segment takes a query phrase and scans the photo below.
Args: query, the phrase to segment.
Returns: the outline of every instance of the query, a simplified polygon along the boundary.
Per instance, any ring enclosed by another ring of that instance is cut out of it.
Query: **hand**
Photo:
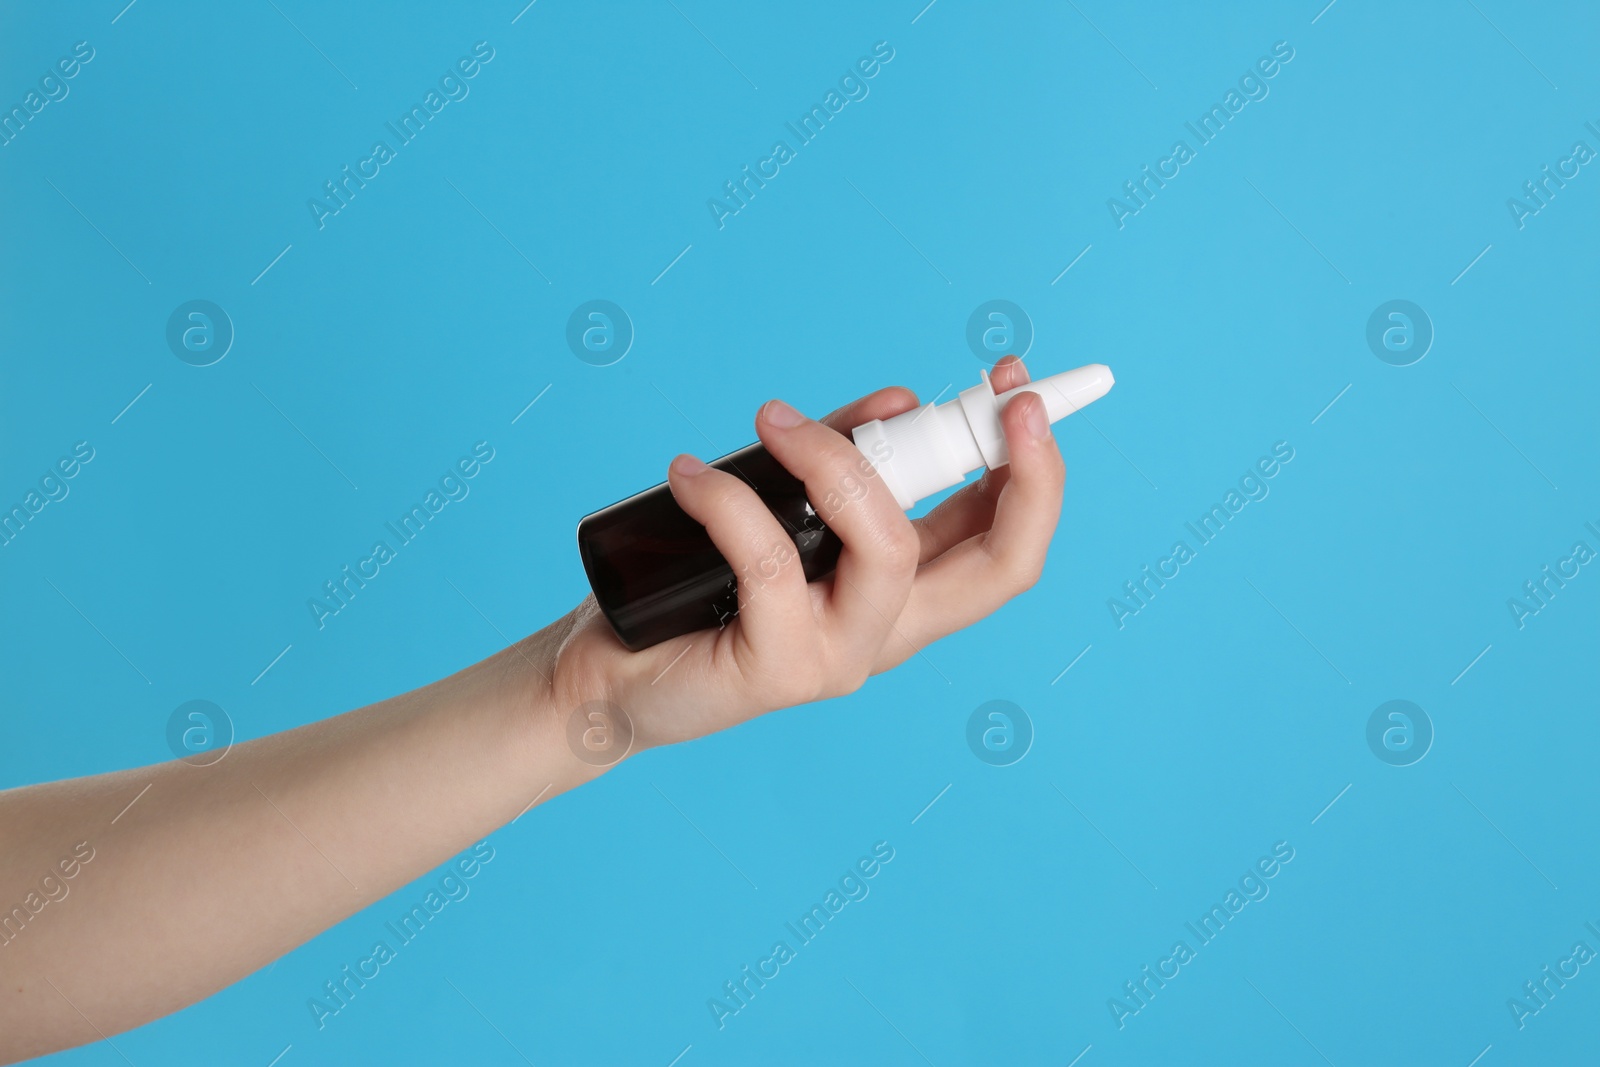
[[[848,485],[847,503],[821,516],[845,544],[835,573],[808,585],[787,533],[750,487],[736,477],[680,455],[669,468],[669,485],[680,508],[704,525],[713,542],[740,576],[739,613],[727,627],[687,634],[634,653],[622,646],[590,596],[566,617],[533,639],[544,651],[551,712],[562,718],[581,706],[621,708],[632,722],[632,751],[702,736],[779,708],[845,694],[936,640],[987,616],[1038,581],[1059,515],[1066,471],[1038,395],[1023,392],[1008,403],[1000,418],[1012,459],[954,494],[922,519],[910,520],[846,434],[857,424],[902,413],[918,405],[914,393],[893,387],[868,395],[816,422],[775,400],[759,411],[755,430],[774,457],[805,484],[811,502],[839,498]],[[996,393],[1028,383],[1026,367],[1008,355],[991,372]]]
[[[630,752],[708,734],[777,708],[850,692],[930,642],[986,616],[1037,580],[1058,518],[1065,470],[1036,394],[1012,398],[1001,416],[1012,462],[962,489],[923,519],[911,522],[844,431],[916,407],[911,392],[887,388],[815,422],[773,401],[757,417],[757,433],[776,459],[805,483],[817,510],[844,543],[836,571],[809,585],[787,533],[749,487],[733,475],[674,460],[670,488],[740,575],[738,616],[723,629],[688,634],[635,653],[621,645],[591,598],[534,635],[442,680],[335,717],[241,743],[203,772],[181,761],[0,791],[0,901],[19,901],[81,841],[96,848],[92,869],[79,877],[65,917],[51,912],[5,939],[7,989],[0,999],[0,1061],[48,1052],[135,1027],[237,981],[321,930],[386,896],[547,799],[588,780]],[[1000,391],[1027,383],[1021,362],[1008,357],[992,374]],[[599,732],[615,743],[597,752],[589,740]]]

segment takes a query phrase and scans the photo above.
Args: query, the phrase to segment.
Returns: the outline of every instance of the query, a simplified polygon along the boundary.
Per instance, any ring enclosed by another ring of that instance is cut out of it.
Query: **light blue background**
[[[888,383],[931,395],[977,381],[964,324],[981,301],[1009,298],[1032,316],[1036,374],[1103,360],[1119,384],[1089,415],[1057,426],[1070,469],[1064,516],[1043,580],[1029,594],[852,695],[640,758],[491,835],[497,857],[418,941],[319,1033],[306,1002],[424,892],[410,886],[203,1003],[114,1040],[132,1063],[670,1063],[1018,1063],[1526,1064],[1593,1060],[1600,1037],[1600,969],[1588,967],[1519,1031],[1505,1002],[1600,923],[1595,704],[1600,568],[1589,566],[1519,631],[1506,602],[1600,523],[1594,456],[1600,167],[1590,165],[1519,231],[1505,202],[1600,123],[1599,17],[1582,3],[1242,4],[805,5],[783,12],[689,0],[585,7],[560,0],[441,14],[420,4],[332,10],[298,1],[10,6],[0,38],[0,100],[8,110],[80,39],[97,55],[0,156],[1,501],[8,510],[58,457],[86,438],[97,456],[0,556],[5,723],[0,785],[23,784],[164,760],[169,712],[196,697],[223,705],[245,739],[325,717],[443,676],[548,623],[587,592],[572,533],[581,515],[659,480],[675,451],[715,456],[752,440],[753,410],[776,394],[815,414]],[[480,439],[498,455],[428,530],[319,633],[305,603]],[[705,1003],[881,839],[896,859],[720,1032]],[[705,204],[882,39],[896,51],[869,88],[720,231]],[[1218,939],[1119,1031],[1107,1004],[1279,840],[1296,856]],[[305,203],[482,39],[496,58],[320,232]],[[1105,605],[1280,440],[1293,463],[1121,631]],[[1211,145],[1120,231],[1105,205],[1280,40],[1295,56]],[[230,354],[208,369],[180,363],[163,339],[172,309],[199,297],[224,306],[238,332]],[[567,315],[593,297],[627,308],[638,339],[616,366],[587,366],[565,347]],[[1019,703],[1037,734],[1022,762],[996,769],[966,749],[966,717],[991,698]],[[1422,705],[1438,734],[1426,759],[1397,769],[1367,749],[1367,716],[1391,698]],[[1437,336],[1421,363],[1393,368],[1366,347],[1368,314],[1395,297],[1426,308]],[[123,1063],[104,1042],[54,1057],[74,1065]]]

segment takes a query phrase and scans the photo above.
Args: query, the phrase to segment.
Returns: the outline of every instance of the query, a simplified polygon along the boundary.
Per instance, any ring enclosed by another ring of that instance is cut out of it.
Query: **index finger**
[[[904,387],[895,386],[878,390],[839,408],[819,420],[833,429],[847,436],[855,427],[876,419],[887,419],[918,406],[918,401],[914,392]]]

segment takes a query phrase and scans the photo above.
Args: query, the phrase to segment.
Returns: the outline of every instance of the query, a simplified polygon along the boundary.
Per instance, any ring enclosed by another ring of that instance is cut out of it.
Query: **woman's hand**
[[[747,484],[686,455],[674,459],[668,480],[679,507],[700,522],[739,578],[739,613],[726,627],[683,635],[638,652],[626,651],[590,596],[564,619],[532,639],[544,652],[551,713],[568,721],[568,743],[585,736],[598,739],[596,765],[644,748],[704,736],[771,710],[853,692],[871,675],[895,666],[935,640],[985,617],[1038,580],[1058,520],[1066,472],[1039,396],[1021,393],[1001,413],[1011,463],[962,488],[921,520],[910,520],[846,434],[857,424],[902,413],[918,405],[909,389],[889,388],[868,395],[815,422],[776,400],[758,413],[755,429],[773,457],[804,482],[811,502],[844,499],[845,504],[819,515],[845,544],[834,574],[808,585],[787,532]],[[1009,355],[991,373],[997,393],[1029,381],[1023,362]]]
[[[1012,463],[958,492],[924,519],[910,522],[843,430],[915,407],[909,391],[881,390],[815,423],[775,403],[763,408],[756,427],[773,456],[804,481],[811,501],[847,500],[823,518],[844,542],[833,576],[808,585],[787,534],[750,488],[732,475],[675,460],[670,484],[682,508],[701,522],[739,575],[739,612],[732,624],[629,653],[591,600],[536,634],[440,681],[346,713],[236,745],[204,768],[179,761],[0,791],[0,901],[24,900],[64,856],[93,847],[93,865],[75,881],[70,904],[16,917],[4,932],[7,984],[0,1002],[0,1063],[113,1035],[207,996],[429,870],[547,799],[584,783],[631,752],[707,734],[779,707],[847,693],[939,637],[987,615],[1037,580],[1057,520],[1065,472],[1036,394],[1013,398],[1001,416]],[[1008,358],[992,375],[1002,391],[1027,381],[1021,362]]]

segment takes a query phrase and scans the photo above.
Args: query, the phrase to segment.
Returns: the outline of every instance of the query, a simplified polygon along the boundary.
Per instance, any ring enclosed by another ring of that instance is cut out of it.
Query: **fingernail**
[[[1050,435],[1050,423],[1048,419],[1043,401],[1037,394],[1025,394],[1026,408],[1024,412],[1024,421],[1031,434],[1037,439],[1042,440]]]
[[[709,469],[708,465],[693,455],[687,454],[680,454],[673,459],[671,466],[674,472],[684,476],[692,476],[700,474]]]
[[[763,417],[774,426],[785,429],[793,428],[799,425],[804,421],[804,417],[796,410],[779,399],[772,399],[763,407]]]

